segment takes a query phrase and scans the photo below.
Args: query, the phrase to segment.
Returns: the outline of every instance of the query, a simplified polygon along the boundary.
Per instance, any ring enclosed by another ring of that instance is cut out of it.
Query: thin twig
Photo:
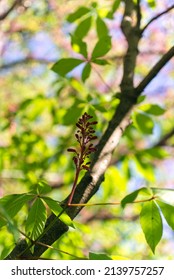
[[[31,63],[38,63],[47,64],[55,62],[55,60],[50,60],[39,58],[33,58],[29,56],[25,57],[25,58],[15,61],[5,64],[0,65],[0,71],[5,70],[10,68],[15,67],[22,64]]]
[[[152,68],[150,71],[140,83],[135,89],[136,95],[139,96],[143,91],[146,87],[160,71],[174,55],[174,46],[172,46],[161,58]]]
[[[155,145],[155,147],[163,146],[166,145],[167,140],[171,138],[174,134],[174,127],[172,130],[162,137],[159,141],[159,143],[158,141]]]
[[[108,85],[100,73],[94,66],[93,64],[92,67],[92,68],[96,73],[100,79],[107,88],[111,93],[115,94],[114,90],[112,89],[110,85]]]
[[[68,205],[70,206],[77,207],[77,206],[81,207],[86,206],[84,207],[89,206],[110,206],[121,205],[121,202],[110,202],[106,203],[86,203],[72,204]],[[147,199],[141,200],[136,200],[130,203],[142,203],[150,201],[158,197],[156,196],[153,195],[153,196]]]
[[[144,27],[141,31],[141,35],[143,33],[152,22],[156,20],[163,15],[167,13],[174,8],[174,4],[162,12],[158,14],[149,21]]]

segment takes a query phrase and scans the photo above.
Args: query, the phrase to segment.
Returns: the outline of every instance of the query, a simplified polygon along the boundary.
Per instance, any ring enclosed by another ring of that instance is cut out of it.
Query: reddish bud
[[[69,152],[73,152],[77,153],[77,151],[76,150],[72,148],[68,148],[67,151]]]
[[[76,166],[77,166],[78,162],[78,158],[77,157],[73,157],[73,160]]]
[[[90,170],[88,166],[86,165],[82,165],[82,169],[84,169],[88,171]]]

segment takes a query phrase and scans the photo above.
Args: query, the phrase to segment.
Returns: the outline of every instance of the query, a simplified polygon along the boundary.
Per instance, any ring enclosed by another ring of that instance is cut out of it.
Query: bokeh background
[[[60,58],[81,57],[71,45],[70,34],[79,26],[80,20],[73,23],[67,21],[67,16],[79,7],[79,1],[73,0],[27,0],[16,6],[4,19],[3,15],[9,8],[14,1],[0,0],[0,157],[0,196],[30,191],[39,180],[45,180],[52,188],[50,196],[59,201],[63,200],[70,192],[74,176],[74,168],[71,155],[67,152],[67,148],[76,145],[73,135],[75,131],[75,123],[82,112],[87,111],[94,116],[98,123],[96,131],[99,138],[109,122],[117,104],[113,97],[118,93],[123,71],[122,63],[127,47],[127,43],[121,31],[120,27],[124,6],[122,2],[112,19],[105,17],[111,8],[114,1],[110,0],[93,1],[87,0],[81,0],[80,5],[91,8],[92,24],[89,32],[85,38],[90,53],[97,40],[95,21],[98,14],[104,21],[112,37],[112,49],[105,57],[110,63],[104,67],[96,65],[90,77],[84,84],[81,80],[81,73],[83,65],[76,68],[64,78],[57,76],[50,68]],[[91,202],[106,202],[119,201],[128,193],[143,186],[167,189],[174,189],[174,97],[174,60],[172,59],[160,72],[144,91],[140,106],[157,105],[164,109],[162,113],[151,116],[149,130],[144,130],[143,125],[135,123],[128,128],[114,154],[113,159],[98,193],[92,198]],[[76,220],[76,230],[72,229],[57,242],[53,245],[59,249],[80,257],[88,254],[89,251],[102,252],[111,255],[117,255],[130,259],[174,259],[174,232],[164,223],[163,239],[158,246],[154,256],[146,243],[139,222],[139,213],[142,205],[130,205],[124,211],[118,206],[97,206],[84,208]],[[174,9],[150,24],[144,33],[140,43],[135,76],[135,86],[139,83],[158,60],[174,44]],[[151,18],[174,4],[172,0],[142,0],[142,27],[146,25]],[[8,227],[2,227],[0,231],[0,251],[2,259],[14,247],[14,243],[20,236],[13,236]],[[24,206],[15,218],[16,226],[23,229],[29,207]],[[50,249],[42,257],[53,259],[69,259],[73,257]],[[161,194],[168,203],[174,203],[174,192],[162,190]],[[133,111],[132,117],[134,121],[135,116]],[[136,107],[135,112],[141,109]],[[167,134],[171,135],[165,140]]]

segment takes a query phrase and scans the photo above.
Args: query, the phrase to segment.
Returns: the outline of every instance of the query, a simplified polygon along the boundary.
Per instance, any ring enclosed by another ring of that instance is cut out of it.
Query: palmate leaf
[[[45,226],[46,218],[47,220],[46,208],[44,204],[40,198],[37,198],[33,204],[29,212],[29,214],[26,222],[25,229],[26,235],[30,237],[32,240],[36,240],[42,233]]]
[[[23,194],[14,194],[6,196],[1,199],[0,200],[0,207],[1,205],[0,211],[0,227],[4,226],[8,221],[8,220],[13,218],[20,210],[24,205],[27,202],[33,199],[35,195],[31,194],[25,193]],[[3,210],[2,212],[1,210],[2,208]]]
[[[147,242],[151,249],[153,253],[155,253],[155,249],[157,245],[161,239],[163,230],[163,226],[161,217],[159,209],[155,202],[152,199],[151,201],[144,203],[140,214],[140,223]]]

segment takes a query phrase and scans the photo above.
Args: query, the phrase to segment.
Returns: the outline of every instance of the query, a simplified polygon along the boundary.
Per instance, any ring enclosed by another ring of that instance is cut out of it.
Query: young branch
[[[174,4],[162,12],[158,14],[149,21],[144,27],[141,31],[141,33],[145,33],[144,32],[151,23],[156,20],[160,17],[167,13],[171,10],[174,9]]]

